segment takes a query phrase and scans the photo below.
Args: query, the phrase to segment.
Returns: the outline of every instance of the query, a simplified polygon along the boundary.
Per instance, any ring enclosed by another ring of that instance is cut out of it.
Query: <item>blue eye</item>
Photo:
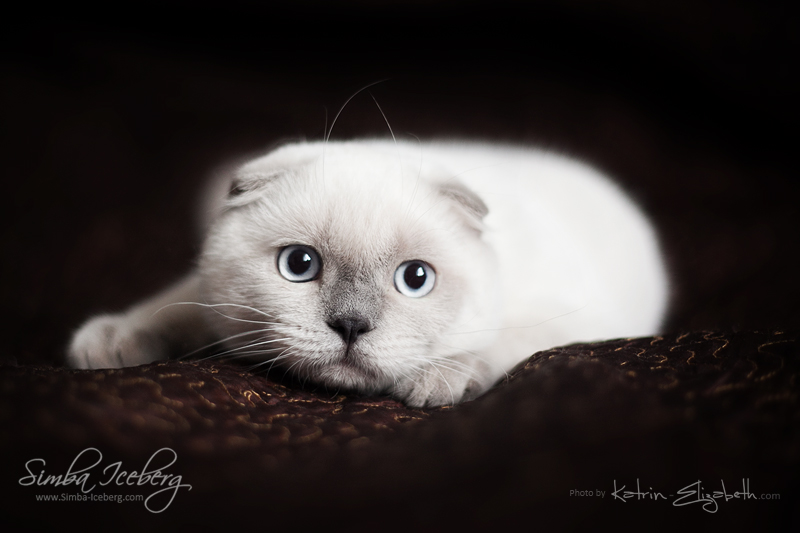
[[[402,294],[409,297],[416,298],[422,297],[428,294],[433,289],[436,275],[432,267],[426,263],[418,260],[413,260],[402,263],[395,272],[394,279],[396,289]]]
[[[311,281],[317,277],[321,269],[321,261],[316,251],[307,246],[301,245],[293,245],[282,249],[278,256],[278,269],[281,275],[289,281],[297,283]]]

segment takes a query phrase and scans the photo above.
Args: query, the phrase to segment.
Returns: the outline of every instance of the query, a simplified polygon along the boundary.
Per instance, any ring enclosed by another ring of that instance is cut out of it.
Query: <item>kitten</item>
[[[194,271],[173,287],[121,314],[94,317],[76,333],[68,350],[68,363],[75,368],[121,367],[148,363],[217,343],[226,358],[254,360],[265,369],[274,364],[331,389],[349,389],[368,394],[389,393],[413,407],[446,405],[478,396],[533,352],[568,343],[657,333],[665,311],[668,289],[664,265],[652,227],[634,204],[613,183],[589,166],[551,153],[514,147],[464,142],[404,143],[378,140],[290,144],[246,164],[216,182],[227,191],[215,196],[202,253]]]

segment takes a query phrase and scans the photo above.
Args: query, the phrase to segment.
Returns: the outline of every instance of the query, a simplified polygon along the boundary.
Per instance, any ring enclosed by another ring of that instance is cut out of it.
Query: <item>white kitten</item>
[[[367,393],[388,392],[412,406],[449,405],[484,392],[509,369],[538,350],[568,343],[657,333],[665,310],[668,290],[664,266],[652,228],[636,206],[612,183],[589,166],[556,155],[528,149],[463,142],[410,144],[385,141],[291,144],[246,164],[219,182],[230,192],[218,194],[198,268],[176,286],[122,314],[95,317],[77,332],[69,349],[68,362],[79,369],[130,366],[187,353],[208,343],[221,342],[226,356],[276,364],[332,389],[352,389]]]

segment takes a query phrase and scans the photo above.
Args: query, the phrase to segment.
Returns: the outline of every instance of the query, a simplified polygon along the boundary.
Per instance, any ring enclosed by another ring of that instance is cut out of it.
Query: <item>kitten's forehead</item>
[[[376,258],[398,251],[411,242],[420,241],[419,233],[432,231],[430,219],[439,215],[441,200],[430,183],[431,169],[420,167],[420,162],[399,151],[372,149],[354,145],[330,145],[323,154],[319,151],[297,150],[293,158],[284,154],[279,158],[284,167],[285,175],[275,181],[274,188],[266,192],[268,201],[279,210],[287,226],[306,232],[308,239],[323,244],[339,254]]]
[[[324,177],[319,174],[310,178],[316,191],[317,205],[322,221],[320,245],[352,264],[379,263],[405,253],[434,237],[431,233],[424,238],[424,233],[431,231],[429,218],[434,214],[430,209],[432,189],[423,179],[416,183],[402,174],[396,163],[387,166],[385,161],[378,160],[364,164],[351,165],[346,161],[335,161],[326,168]]]
[[[408,187],[417,185],[420,180],[424,181],[445,175],[447,171],[425,157],[421,149],[404,143],[394,145],[379,141],[372,142],[304,143],[287,145],[247,164],[241,169],[241,173],[257,175],[285,173],[309,176],[323,180],[334,188],[354,188],[390,194],[392,187],[396,188],[395,193],[409,192]]]

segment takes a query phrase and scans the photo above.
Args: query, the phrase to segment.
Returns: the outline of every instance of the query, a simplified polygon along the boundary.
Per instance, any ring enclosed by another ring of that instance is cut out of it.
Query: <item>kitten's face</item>
[[[419,154],[356,143],[328,144],[323,151],[322,143],[287,146],[238,170],[225,211],[212,224],[200,264],[206,303],[218,304],[211,314],[214,326],[223,337],[238,335],[228,342],[229,356],[278,364],[322,384],[376,393],[403,379],[413,379],[438,358],[489,343],[491,333],[459,335],[476,316],[492,312],[490,303],[496,293],[492,255],[481,240],[479,226],[485,207],[474,195],[459,186],[445,171],[421,164]]]

